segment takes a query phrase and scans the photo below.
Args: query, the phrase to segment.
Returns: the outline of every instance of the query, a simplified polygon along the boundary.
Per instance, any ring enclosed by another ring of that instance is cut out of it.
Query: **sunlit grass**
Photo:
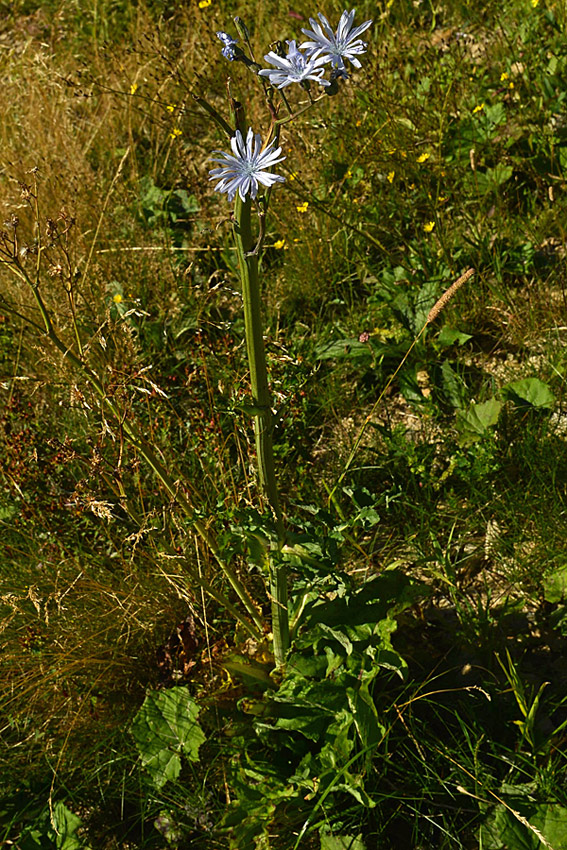
[[[564,685],[565,599],[548,578],[564,569],[565,453],[565,144],[563,124],[566,60],[564,11],[559,3],[503,4],[360,4],[356,16],[375,18],[364,72],[282,133],[287,181],[271,205],[262,277],[269,370],[277,408],[275,444],[286,511],[301,535],[318,505],[343,522],[341,566],[360,579],[395,563],[427,584],[431,595],[402,616],[394,643],[411,667],[409,683],[375,688],[389,729],[376,756],[368,789],[377,805],[363,812],[350,798],[338,831],[363,837],[369,847],[476,847],[481,820],[509,787],[529,786],[537,802],[565,806]],[[20,189],[38,179],[41,222],[73,219],[66,253],[77,288],[71,300],[55,264],[41,285],[69,347],[76,313],[90,363],[104,374],[125,418],[138,422],[176,482],[183,482],[198,517],[219,538],[248,588],[261,584],[246,531],[257,490],[245,404],[248,384],[237,270],[227,206],[208,184],[209,154],[227,143],[193,96],[204,96],[225,115],[228,92],[245,101],[250,125],[268,130],[262,94],[245,65],[221,61],[215,30],[231,28],[234,14],[245,19],[259,61],[272,42],[298,33],[317,10],[306,4],[212,2],[176,8],[160,3],[15,3],[2,25],[1,175],[3,220],[17,214],[22,247],[33,248],[37,228]],[[207,702],[208,729],[230,728],[244,690],[218,663],[228,645],[244,645],[229,618],[191,582],[177,556],[224,593],[226,583],[209,553],[116,425],[102,416],[88,387],[19,315],[39,319],[30,295],[3,270],[0,274],[0,561],[3,674],[1,694],[0,837],[28,846],[35,823],[48,847],[49,801],[62,801],[82,818],[94,848],[163,846],[166,817],[189,847],[228,846],[229,834],[216,831],[229,801],[226,739],[211,733],[204,767],[186,767],[177,782],[157,792],[143,779],[127,729],[148,688],[164,681],[157,654],[190,612],[197,622],[198,651],[185,679]],[[555,398],[552,410],[506,402],[497,424],[468,442],[457,415],[494,397],[511,381],[536,377],[547,384]],[[376,410],[333,503],[328,500],[371,409],[419,329],[421,298],[434,300],[469,266],[476,276],[441,313]],[[531,736],[520,735],[521,709],[502,668],[508,650],[528,695],[548,681]],[[274,847],[291,848],[306,815],[291,805],[274,816]],[[321,807],[321,824],[332,826],[335,813]],[[336,19],[343,8],[332,2],[323,12]],[[318,847],[315,831],[300,846]]]

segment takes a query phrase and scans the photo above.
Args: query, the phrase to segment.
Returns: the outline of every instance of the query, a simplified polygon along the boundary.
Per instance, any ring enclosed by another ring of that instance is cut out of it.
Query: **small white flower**
[[[343,71],[345,68],[344,59],[348,59],[355,68],[360,68],[361,64],[356,56],[365,52],[368,45],[358,37],[373,23],[371,19],[352,29],[356,9],[349,12],[343,11],[335,34],[328,21],[322,13],[317,14],[322,24],[311,18],[309,20],[313,30],[302,29],[303,33],[313,40],[304,43],[299,47],[306,49],[309,55],[323,58],[332,64],[333,68]]]
[[[295,40],[288,41],[289,49],[286,57],[282,57],[273,52],[264,56],[265,61],[275,66],[276,70],[266,69],[258,71],[259,75],[268,77],[271,85],[281,88],[294,83],[300,83],[306,80],[312,80],[324,86],[331,84],[322,78],[324,74],[324,66],[329,60],[323,57],[318,58],[314,56],[310,58],[302,53],[297,49]]]
[[[257,196],[259,184],[269,187],[278,182],[285,182],[285,177],[270,173],[266,170],[284,160],[286,156],[281,156],[281,147],[274,148],[275,141],[271,142],[265,149],[261,150],[261,138],[259,134],[254,134],[252,128],[249,128],[245,143],[239,129],[231,139],[232,154],[221,151],[212,152],[221,155],[210,160],[221,163],[221,167],[210,170],[210,180],[220,180],[215,187],[216,191],[228,193],[228,200],[232,201],[238,191],[243,202],[248,193],[253,200]]]

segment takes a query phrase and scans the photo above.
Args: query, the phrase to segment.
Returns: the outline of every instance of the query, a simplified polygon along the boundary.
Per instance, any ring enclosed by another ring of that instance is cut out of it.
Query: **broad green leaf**
[[[480,827],[480,846],[485,850],[539,850],[541,843],[533,832],[521,824],[515,816],[511,814],[506,807],[499,805],[485,823]]]
[[[181,755],[185,755],[191,761],[199,761],[198,749],[205,740],[205,736],[197,720],[199,708],[191,697],[186,687],[180,686],[164,691],[150,691],[133,721],[131,729],[142,763],[150,774],[156,786],[160,787],[170,780],[176,779],[181,770]]]
[[[486,850],[550,850],[567,850],[567,808],[551,803],[537,805],[519,797],[512,797],[507,801],[509,808],[498,804],[481,828],[480,835],[482,846]]]
[[[473,442],[479,439],[486,433],[488,429],[496,425],[502,408],[502,403],[496,399],[492,398],[486,402],[472,405],[467,411],[457,411],[457,427],[461,434],[461,441],[465,443]]]
[[[365,845],[362,839],[362,833],[357,836],[345,835],[335,835],[323,831],[320,835],[320,850],[366,850]]]
[[[346,707],[336,713],[334,720],[328,726],[325,733],[326,744],[321,749],[318,759],[325,770],[335,772],[341,768],[352,755],[355,742],[353,732],[354,717]]]
[[[184,211],[188,214],[192,214],[198,212],[200,208],[197,198],[193,194],[189,195],[185,189],[177,189],[172,193],[179,198]]]
[[[245,684],[249,687],[256,688],[274,687],[274,683],[270,676],[266,665],[262,665],[245,656],[234,653],[224,659],[222,665],[230,674],[236,676]]]
[[[537,378],[527,378],[522,380],[509,383],[503,387],[503,393],[505,397],[510,399],[519,406],[529,406],[538,409],[553,409],[555,402],[555,397],[547,385]]]
[[[444,325],[441,330],[438,337],[438,341],[440,345],[448,347],[456,343],[462,345],[473,337],[471,335],[448,326]]]
[[[358,360],[370,360],[375,357],[401,358],[407,352],[408,344],[401,344],[397,345],[379,342],[371,339],[367,342],[362,342],[357,338],[343,338],[321,345],[316,349],[315,356],[316,360],[337,359],[346,358]]]
[[[413,132],[417,132],[417,127],[409,118],[405,117],[400,117],[396,116],[393,120],[409,129]]]
[[[448,361],[444,361],[441,367],[442,388],[446,397],[454,408],[460,409],[464,407],[466,396],[466,385],[462,379],[453,369]]]
[[[532,820],[533,825],[537,827],[545,837],[549,844],[556,850],[567,850],[567,808],[556,804],[542,804],[537,807],[537,811]]]
[[[84,845],[76,834],[77,831],[82,824],[81,819],[66,807],[62,802],[58,802],[53,808],[53,825],[55,833],[55,845],[58,850],[78,850]]]
[[[496,190],[511,178],[513,173],[513,167],[501,164],[497,164],[493,169],[489,168],[485,173],[479,172],[475,172],[475,181],[479,191],[485,193]]]
[[[544,597],[547,602],[554,603],[560,602],[567,597],[567,564],[558,568],[544,578],[543,583]]]
[[[269,850],[270,845],[269,838],[269,828],[276,807],[267,803],[260,809],[251,811],[249,807],[238,802],[229,807],[222,821],[223,828],[228,829],[230,850]]]
[[[414,335],[417,335],[422,329],[426,323],[430,312],[438,299],[440,292],[440,287],[438,281],[429,281],[424,284],[415,298],[413,309],[414,313],[412,321],[412,328]]]
[[[322,360],[334,358],[367,359],[371,359],[372,353],[368,343],[363,343],[355,338],[343,338],[329,343],[317,349],[315,356],[317,360]]]
[[[408,667],[407,663],[395,650],[386,648],[380,648],[375,651],[373,658],[373,663],[376,668],[388,670],[394,672],[403,680],[407,678]]]
[[[496,104],[486,106],[484,111],[486,117],[491,124],[496,125],[503,123],[506,119],[506,113],[504,105],[500,102],[494,103]]]
[[[375,748],[379,742],[385,731],[384,727],[379,721],[376,707],[366,687],[361,687],[358,689],[348,688],[346,693],[357,733],[363,748]],[[371,757],[371,750],[367,755],[369,761]]]
[[[428,593],[427,588],[418,581],[411,579],[400,570],[389,567],[378,576],[366,582],[360,589],[348,596],[322,602],[312,608],[306,625],[313,626],[318,623],[325,623],[331,626],[347,626],[352,627],[371,623],[376,624],[387,619],[391,615],[400,613]]]
[[[562,145],[555,148],[556,156],[558,153],[558,158],[563,171],[567,171],[567,146]]]
[[[407,366],[401,370],[398,376],[399,387],[402,394],[407,401],[411,403],[423,403],[425,399],[418,381],[417,374],[417,366],[414,364]]]

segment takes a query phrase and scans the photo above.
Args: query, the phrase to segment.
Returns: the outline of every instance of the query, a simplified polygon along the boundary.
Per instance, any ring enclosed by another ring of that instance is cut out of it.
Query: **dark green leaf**
[[[467,389],[465,384],[461,377],[455,372],[448,361],[444,361],[441,367],[442,388],[445,396],[452,406],[459,409],[463,407],[466,401]]]
[[[479,439],[486,433],[488,429],[496,425],[502,408],[502,403],[496,399],[492,398],[485,402],[471,405],[467,411],[457,411],[457,427],[461,435],[461,442],[467,444]]]
[[[78,850],[84,846],[76,833],[82,823],[81,819],[66,807],[62,802],[57,802],[53,808],[53,818],[52,822],[55,833],[55,845],[58,850]]]
[[[365,845],[362,839],[362,833],[357,836],[345,835],[333,835],[327,832],[323,832],[320,836],[320,850],[365,850]]]
[[[178,777],[181,767],[181,754],[185,755],[190,761],[199,761],[198,749],[205,740],[205,736],[196,719],[200,709],[190,696],[187,688],[180,686],[164,691],[150,691],[133,721],[131,729],[142,763],[150,774],[156,786],[160,787],[168,781]]]
[[[544,578],[543,583],[544,596],[547,602],[556,603],[561,601],[567,598],[567,564],[556,569],[550,574]]]
[[[522,380],[513,382],[508,384],[503,387],[503,393],[505,397],[510,399],[518,406],[527,406],[539,409],[553,409],[555,402],[555,397],[547,385],[537,378],[527,378]]]
[[[444,325],[439,334],[438,339],[439,344],[443,346],[448,347],[456,343],[460,346],[472,338],[471,335],[448,326]]]

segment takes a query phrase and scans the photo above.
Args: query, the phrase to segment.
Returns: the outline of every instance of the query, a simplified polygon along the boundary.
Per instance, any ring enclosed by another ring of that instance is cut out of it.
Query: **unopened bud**
[[[233,19],[238,32],[242,39],[249,42],[250,37],[249,32],[242,18],[237,16]]]

